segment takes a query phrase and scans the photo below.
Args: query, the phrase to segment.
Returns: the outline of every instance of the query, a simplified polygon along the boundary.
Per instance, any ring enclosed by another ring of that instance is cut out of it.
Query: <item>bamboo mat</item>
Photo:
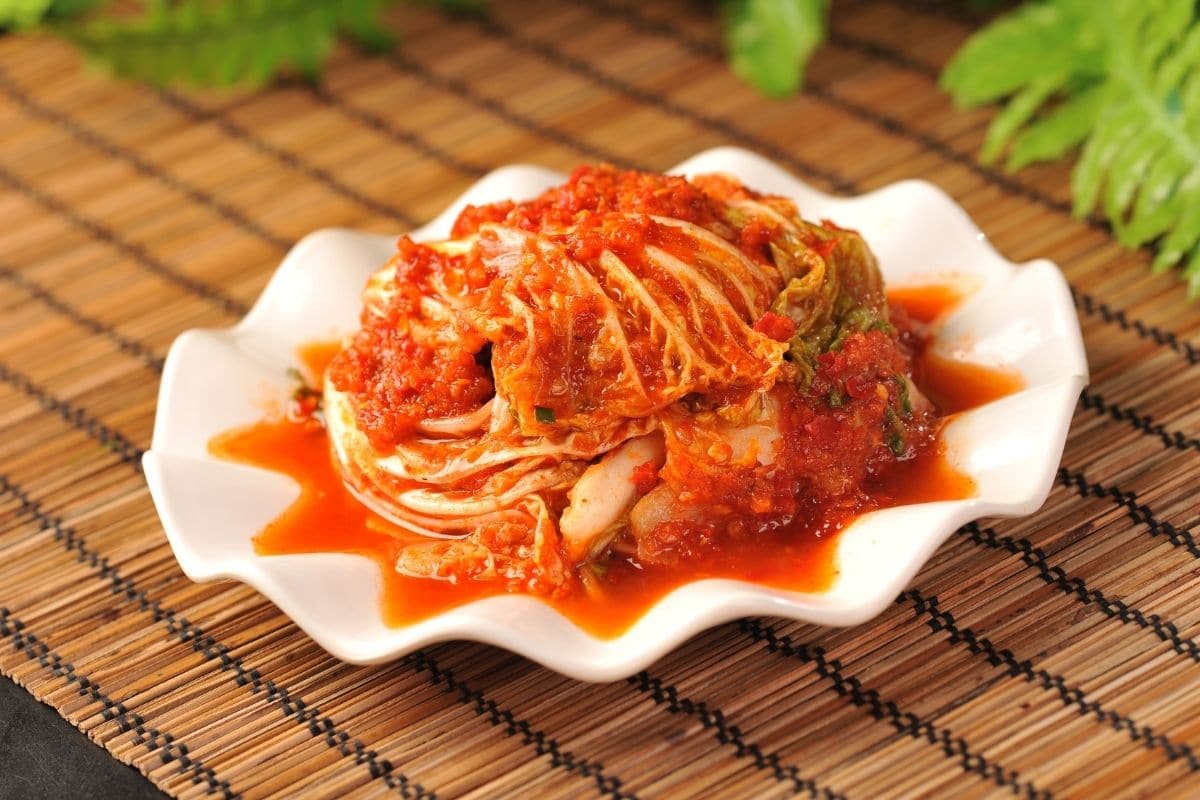
[[[1101,222],[1070,219],[1065,168],[1047,166],[1011,176],[976,163],[987,113],[954,111],[935,85],[936,72],[971,27],[956,3],[837,0],[831,41],[812,66],[808,93],[781,103],[757,97],[722,67],[712,15],[680,1],[495,2],[489,20],[458,20],[416,5],[395,11],[404,49],[385,58],[339,49],[322,83],[231,94],[155,90],[94,76],[61,44],[4,36],[0,50],[0,669],[170,793],[183,797],[832,797],[1179,797],[1200,795],[1200,500],[1200,308],[1188,305],[1175,277],[1151,275],[1146,254],[1122,252]],[[527,161],[564,169],[589,159],[660,169],[722,142],[752,148],[823,188],[854,194],[911,176],[931,180],[954,195],[1010,259],[1052,258],[1072,281],[1094,378],[1077,411],[1057,485],[1044,509],[1028,519],[970,525],[949,541],[887,612],[871,623],[844,631],[760,618],[707,631],[627,683],[580,685],[499,650],[464,642],[440,645],[387,666],[360,668],[332,661],[259,595],[239,584],[191,584],[177,569],[137,466],[150,435],[162,358],[175,335],[189,327],[231,325],[255,298],[291,242],[320,226],[395,232],[428,219],[488,168]]]

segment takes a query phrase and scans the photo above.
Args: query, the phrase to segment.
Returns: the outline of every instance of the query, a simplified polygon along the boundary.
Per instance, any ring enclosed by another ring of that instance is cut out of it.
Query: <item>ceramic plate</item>
[[[1015,266],[996,253],[962,210],[945,194],[928,183],[907,180],[859,197],[837,198],[818,192],[771,163],[746,151],[724,148],[704,152],[669,171],[681,173],[727,172],[757,190],[792,197],[807,218],[827,218],[860,231],[878,256],[888,287],[958,281],[971,293],[943,324],[932,346],[957,358],[1018,369],[1027,389],[953,418],[943,432],[950,460],[975,480],[978,494],[969,499],[895,507],[863,515],[842,533],[837,547],[838,577],[825,593],[797,593],[726,579],[693,581],[663,598],[622,636],[607,640],[592,636],[537,599],[523,596],[491,596],[409,626],[391,629],[382,621],[379,595],[382,583],[375,564],[363,557],[336,554],[258,556],[251,537],[297,497],[299,488],[285,476],[215,459],[206,450],[213,435],[261,419],[266,403],[284,403],[290,388],[286,373],[300,344],[356,330],[362,286],[394,251],[394,238],[342,230],[315,231],[292,249],[247,317],[232,329],[187,331],[175,341],[166,360],[151,450],[145,455],[145,473],[168,539],[185,574],[197,581],[231,578],[247,582],[273,601],[319,644],[342,660],[358,663],[384,662],[437,640],[471,639],[507,648],[569,676],[592,681],[614,680],[636,672],[703,628],[747,615],[771,615],[827,625],[853,625],[869,619],[890,603],[940,544],[962,524],[980,517],[1028,515],[1042,504],[1052,485],[1075,403],[1088,374],[1079,328],[1066,282],[1055,264],[1042,260]],[[565,177],[543,168],[510,165],[482,178],[433,222],[411,234],[416,240],[444,238],[464,204],[531,197]]]

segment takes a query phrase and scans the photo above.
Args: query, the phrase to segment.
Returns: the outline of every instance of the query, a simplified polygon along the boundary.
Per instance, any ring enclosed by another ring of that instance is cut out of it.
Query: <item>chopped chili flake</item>
[[[637,466],[634,470],[632,476],[632,480],[639,495],[647,494],[657,484],[658,480],[659,467],[655,461],[651,459]]]
[[[796,331],[796,325],[794,321],[787,317],[768,311],[753,325],[754,330],[776,341],[785,342],[789,341]]]

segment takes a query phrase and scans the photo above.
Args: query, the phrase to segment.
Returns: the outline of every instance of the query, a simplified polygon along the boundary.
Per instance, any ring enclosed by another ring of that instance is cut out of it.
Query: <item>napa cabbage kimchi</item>
[[[860,235],[827,221],[805,220],[791,200],[757,193],[720,174],[683,177],[587,166],[533,200],[465,208],[445,241],[419,243],[402,237],[396,253],[365,288],[360,328],[331,363],[323,386],[324,414],[336,461],[348,486],[361,501],[402,528],[418,535],[401,549],[394,568],[404,575],[440,580],[493,582],[509,590],[559,597],[597,585],[614,559],[649,565],[681,565],[740,540],[770,537],[799,522],[836,529],[863,507],[870,478],[908,460],[934,437],[938,413],[912,382],[912,330],[889,309],[876,260]]]

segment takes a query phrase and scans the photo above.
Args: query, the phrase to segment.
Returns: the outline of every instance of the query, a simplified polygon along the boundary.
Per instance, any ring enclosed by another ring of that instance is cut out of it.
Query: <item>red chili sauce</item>
[[[630,559],[614,561],[605,576],[601,593],[576,592],[563,599],[545,600],[596,636],[614,637],[623,632],[662,596],[683,583],[706,577],[735,578],[790,590],[821,591],[836,577],[835,550],[838,532],[857,515],[875,508],[971,496],[975,488],[972,480],[949,464],[935,438],[898,466],[867,480],[867,501],[850,510],[822,509],[806,523],[724,542],[707,554],[693,555],[676,567],[643,566]],[[383,614],[388,625],[397,626],[413,623],[474,599],[504,592],[502,584],[467,581],[458,583],[408,577],[397,573],[393,567],[399,546],[416,538],[363,507],[347,490],[332,459],[325,431],[315,424],[285,420],[264,422],[216,437],[209,447],[219,457],[284,473],[301,485],[301,497],[254,538],[256,552],[265,555],[328,552],[357,553],[377,561],[383,578]],[[924,350],[915,357],[915,383],[947,415],[977,406],[1018,390],[1022,381],[1014,371],[963,363]],[[891,305],[919,322],[932,324],[961,298],[952,287],[931,286],[893,290],[888,297]],[[335,353],[336,346],[314,344],[299,354],[315,383]]]
[[[640,404],[623,388],[624,354],[615,348],[607,359],[582,361],[571,354],[605,338],[606,302],[593,292],[578,292],[558,258],[594,264],[606,250],[616,256],[635,275],[686,302],[693,291],[646,258],[647,247],[659,248],[685,263],[697,263],[695,244],[687,235],[653,220],[651,214],[699,225],[716,225],[721,207],[694,182],[680,177],[582,168],[567,186],[552,189],[540,198],[518,204],[508,201],[467,208],[457,217],[452,236],[479,235],[478,247],[485,252],[500,246],[496,233],[479,227],[490,221],[538,234],[547,247],[513,286],[465,255],[441,253],[402,236],[398,243],[393,295],[383,313],[373,314],[329,368],[333,385],[357,398],[356,424],[377,450],[386,451],[410,436],[421,419],[471,412],[502,386],[493,386],[493,376],[507,375],[506,381],[522,390],[504,393],[527,424],[534,408],[546,409],[556,420],[572,419],[576,430],[622,418],[639,418],[663,406],[661,396],[676,387],[662,367],[663,354],[648,335],[624,331],[631,341],[628,353],[646,393]],[[435,284],[473,299],[473,320],[494,320],[509,317],[513,298],[558,297],[564,302],[537,308],[540,345],[532,349],[523,331],[494,331],[489,342],[474,325],[457,325],[453,331],[454,348],[422,345],[406,323],[417,315],[423,299],[436,294]],[[706,329],[696,333],[740,374],[762,374],[768,365],[743,353],[745,343],[722,333],[718,319],[705,318]],[[772,231],[756,220],[739,227],[735,244],[747,257],[760,264],[768,261],[766,244]],[[749,314],[733,277],[705,272],[742,317]],[[723,178],[709,175],[704,182],[713,191],[737,193],[745,191]],[[605,213],[619,208],[632,213],[616,223]],[[548,424],[543,433],[561,432]],[[570,226],[567,233],[546,230]]]

